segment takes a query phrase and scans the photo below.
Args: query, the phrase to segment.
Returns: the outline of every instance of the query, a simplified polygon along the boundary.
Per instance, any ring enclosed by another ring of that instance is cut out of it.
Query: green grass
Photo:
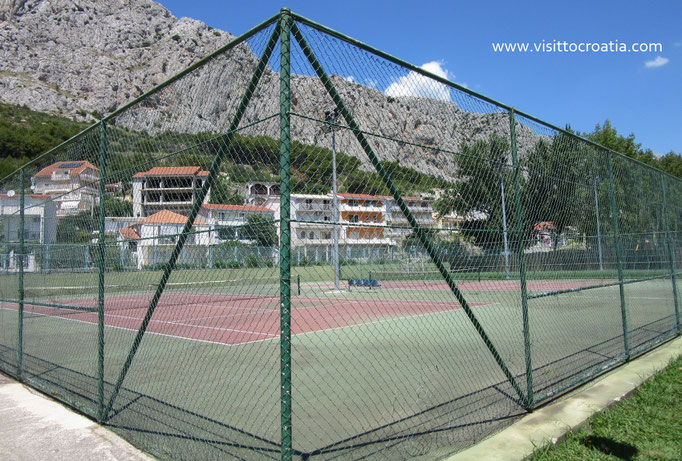
[[[682,459],[682,356],[670,362],[668,367],[643,384],[632,397],[594,417],[589,424],[589,428],[569,435],[564,442],[544,449],[532,457],[532,461],[557,460],[678,460]]]

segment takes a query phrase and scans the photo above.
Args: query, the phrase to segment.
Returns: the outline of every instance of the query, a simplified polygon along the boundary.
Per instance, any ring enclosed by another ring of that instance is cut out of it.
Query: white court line
[[[274,336],[271,338],[267,338],[241,342],[237,343],[229,343],[188,337],[150,331],[146,330],[145,334],[147,334],[176,339],[188,340],[203,343],[230,347],[262,342],[271,341],[278,338],[278,336]],[[35,312],[31,312],[31,315],[45,317],[90,325],[97,325],[97,323],[89,321],[70,318],[62,316],[57,316]],[[117,329],[120,330],[133,332],[137,332],[139,329],[112,325],[105,325],[105,328]],[[18,311],[4,307],[1,307],[0,310],[5,310],[14,312]]]
[[[237,329],[216,327],[209,326],[195,325],[172,321],[154,319],[150,319],[150,323],[154,322],[159,323],[172,325],[176,326],[196,328],[223,331],[230,331],[234,332],[251,334],[269,336],[277,336],[271,333],[258,332],[246,330],[241,330]],[[141,321],[142,319],[138,317],[124,316],[125,315],[107,314],[105,311],[105,318],[108,317],[119,318],[124,319]]]

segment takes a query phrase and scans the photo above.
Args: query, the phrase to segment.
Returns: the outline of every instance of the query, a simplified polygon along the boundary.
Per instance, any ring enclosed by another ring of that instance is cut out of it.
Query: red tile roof
[[[201,206],[206,209],[213,210],[239,211],[253,211],[270,212],[274,211],[270,209],[265,207],[260,206],[240,205],[213,204],[212,204],[205,204]]]
[[[173,175],[196,176],[202,177],[208,175],[209,171],[202,170],[200,166],[189,166],[187,167],[155,167],[145,172],[139,172],[133,175],[134,178],[150,176],[169,176]]]
[[[187,217],[177,213],[167,210],[162,210],[141,220],[137,224],[185,224],[187,221]],[[194,223],[201,225],[206,224],[203,220],[196,219]]]
[[[124,239],[138,239],[140,238],[137,232],[131,227],[127,227],[120,229],[119,232]]]
[[[541,222],[537,223],[534,225],[533,230],[556,230],[556,226],[551,221],[547,221],[545,222]]]
[[[57,162],[38,171],[34,176],[37,177],[42,177],[51,176],[53,172],[57,169],[62,168],[62,165],[66,165],[78,163],[82,163],[78,167],[68,168],[70,171],[70,176],[77,175],[81,173],[88,168],[98,171],[100,170],[88,161],[79,161],[71,161]]]

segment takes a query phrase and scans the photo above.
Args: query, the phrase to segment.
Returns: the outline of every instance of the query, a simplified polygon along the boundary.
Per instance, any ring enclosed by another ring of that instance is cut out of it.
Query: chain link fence
[[[680,232],[682,185],[677,179],[436,76],[285,10],[2,180],[0,263],[0,369],[62,400],[118,432],[138,446],[162,459],[333,459],[445,457],[502,428],[546,400],[680,333],[678,273],[682,257]]]

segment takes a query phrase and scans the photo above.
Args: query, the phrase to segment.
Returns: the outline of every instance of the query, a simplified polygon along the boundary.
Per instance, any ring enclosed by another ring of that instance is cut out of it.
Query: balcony
[[[51,180],[54,181],[69,181],[71,178],[72,177],[68,174],[60,174],[53,172],[51,175]]]
[[[375,206],[355,205],[350,205],[346,203],[342,203],[338,206],[341,211],[359,212],[384,212],[386,207],[379,205]]]
[[[332,204],[314,203],[302,203],[298,206],[299,210],[314,211],[325,211],[329,210],[329,212],[332,208]]]

